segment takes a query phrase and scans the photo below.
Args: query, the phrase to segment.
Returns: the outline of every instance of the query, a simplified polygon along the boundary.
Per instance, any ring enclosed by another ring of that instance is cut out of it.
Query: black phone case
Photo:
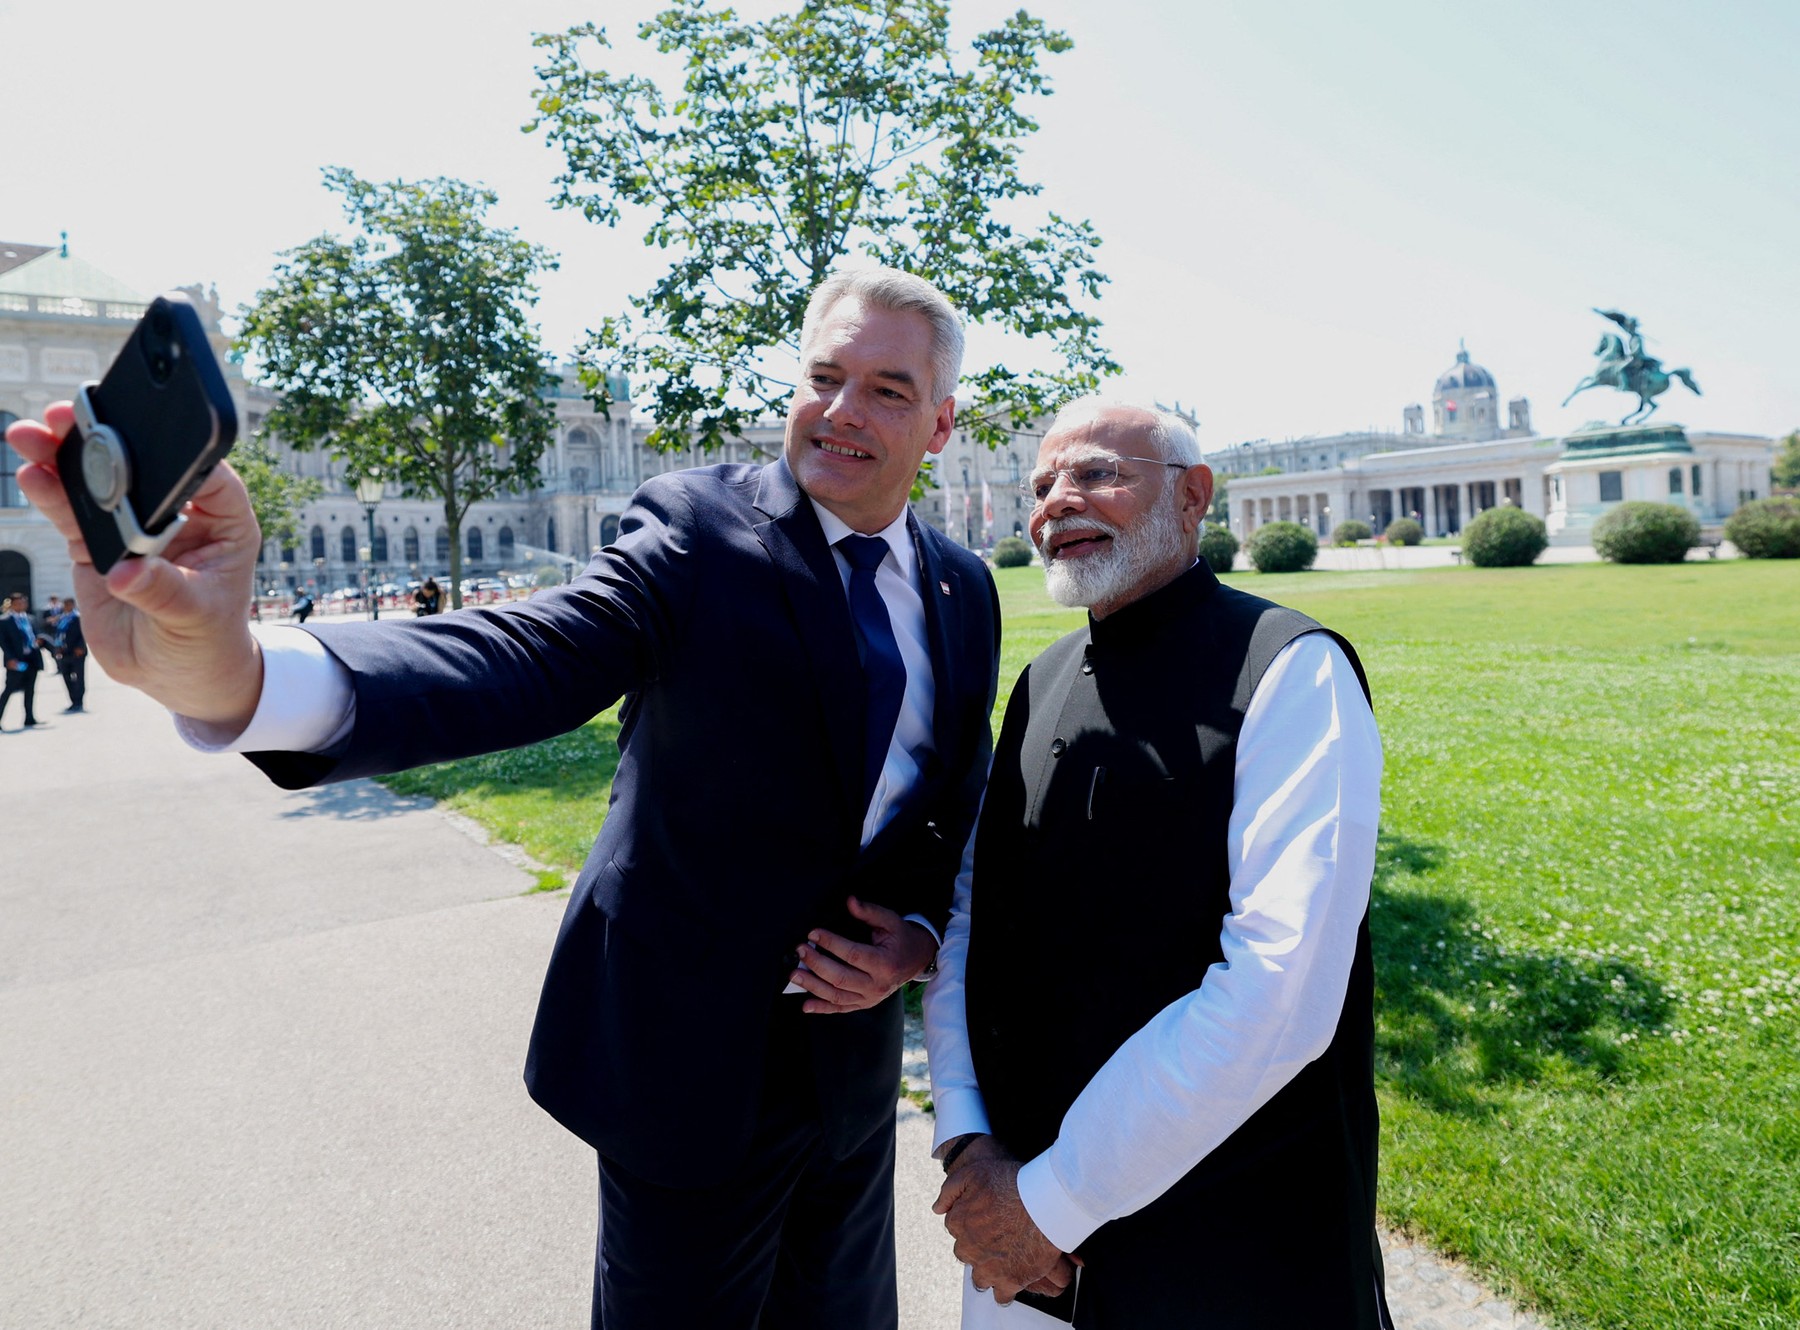
[[[132,469],[127,497],[145,534],[156,535],[168,527],[214,467],[231,450],[237,435],[236,411],[198,313],[184,296],[173,292],[154,299],[99,383],[87,386],[95,420],[117,432]],[[129,553],[113,514],[101,508],[88,491],[81,464],[83,441],[79,428],[73,429],[58,450],[58,469],[95,567],[103,573]],[[152,369],[161,355],[167,372],[159,374]]]

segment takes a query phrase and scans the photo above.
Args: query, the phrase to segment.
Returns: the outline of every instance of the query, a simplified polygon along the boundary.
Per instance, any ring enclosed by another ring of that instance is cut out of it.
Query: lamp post
[[[368,526],[367,579],[367,591],[369,602],[369,616],[371,620],[379,618],[378,600],[373,575],[373,559],[375,544],[375,509],[384,496],[384,483],[379,474],[370,474],[357,481],[356,488],[357,499],[365,508]]]

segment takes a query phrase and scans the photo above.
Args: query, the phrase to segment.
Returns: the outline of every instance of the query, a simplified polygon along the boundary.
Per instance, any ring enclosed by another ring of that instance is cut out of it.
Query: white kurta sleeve
[[[1229,1136],[1329,1045],[1340,1018],[1359,927],[1369,902],[1377,835],[1381,750],[1374,719],[1347,658],[1330,637],[1314,632],[1292,642],[1271,662],[1250,703],[1240,732],[1229,826],[1230,908],[1221,928],[1222,960],[1209,967],[1199,988],[1167,1006],[1123,1044],[1092,1078],[1064,1117],[1058,1139],[1019,1173],[1020,1198],[1041,1231],[1062,1250],[1071,1250],[1103,1223],[1134,1212],[1161,1195]]]
[[[976,1079],[967,1031],[965,977],[969,941],[973,862],[976,831],[972,826],[954,888],[952,911],[938,954],[938,972],[925,987],[923,997],[924,1024],[935,1117],[933,1150],[934,1154],[951,1139],[972,1132],[987,1133],[991,1128]]]

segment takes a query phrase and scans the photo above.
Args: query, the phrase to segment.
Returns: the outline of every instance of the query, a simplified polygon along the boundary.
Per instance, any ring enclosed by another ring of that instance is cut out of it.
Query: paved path
[[[0,800],[7,826],[0,864],[0,1328],[67,1327],[569,1327],[585,1325],[595,1217],[592,1155],[528,1102],[519,1074],[541,974],[563,905],[561,896],[526,895],[532,878],[425,804],[358,782],[320,792],[281,793],[241,760],[195,755],[179,744],[159,708],[90,669],[89,715],[57,716],[61,682],[46,676],[38,692],[47,728],[0,733]],[[903,1325],[909,1330],[954,1330],[960,1271],[929,1205],[937,1185],[928,1117],[902,1103],[898,1203]],[[1401,1326],[1529,1326],[1427,1255],[1395,1248],[1388,1261]]]

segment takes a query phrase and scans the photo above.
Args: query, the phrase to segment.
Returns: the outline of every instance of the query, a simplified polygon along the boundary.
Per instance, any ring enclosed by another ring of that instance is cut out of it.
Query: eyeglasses
[[[1124,462],[1141,462],[1182,470],[1188,469],[1188,464],[1155,458],[1126,456],[1122,457],[1104,456],[1091,459],[1072,467],[1046,469],[1035,472],[1019,485],[1020,492],[1039,507],[1046,502],[1059,476],[1067,478],[1077,490],[1090,495],[1121,488],[1120,464]]]

